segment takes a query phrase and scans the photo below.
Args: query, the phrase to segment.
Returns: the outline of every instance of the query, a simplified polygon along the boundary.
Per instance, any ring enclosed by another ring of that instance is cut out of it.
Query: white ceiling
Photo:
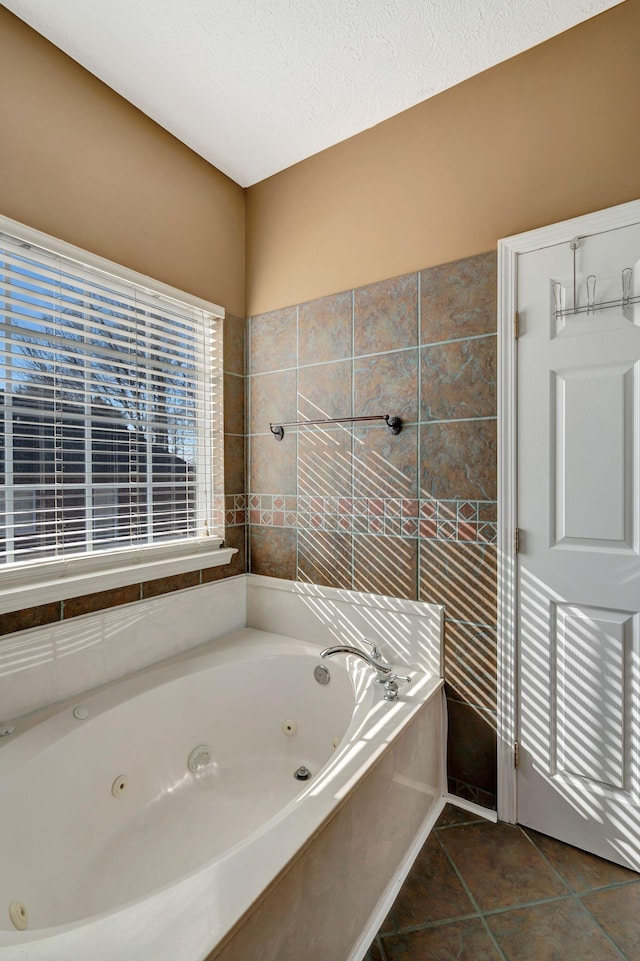
[[[5,6],[207,160],[245,187],[378,123],[499,62],[517,54],[617,4],[618,0],[245,0],[2,0]]]

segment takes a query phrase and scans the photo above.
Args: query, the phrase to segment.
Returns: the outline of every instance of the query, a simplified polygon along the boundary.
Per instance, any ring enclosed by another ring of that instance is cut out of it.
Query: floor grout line
[[[435,920],[419,924],[403,926],[393,930],[381,931],[381,937],[386,938],[402,935],[410,934],[422,931],[444,927],[461,921],[477,919],[481,918],[481,913],[478,911]]]
[[[476,910],[487,935],[498,953],[498,957],[504,961],[508,961],[503,951],[485,919],[475,898],[446,847],[439,835],[436,835],[439,844],[465,891],[471,903]]]
[[[376,940],[382,961],[390,961],[385,946],[385,939],[441,928],[463,922],[477,919],[481,921],[483,928],[501,961],[509,961],[489,923],[489,919],[516,911],[529,910],[544,905],[565,902],[576,903],[581,914],[595,924],[601,934],[613,949],[620,961],[631,961],[624,951],[608,933],[582,900],[590,895],[640,884],[640,876],[625,880],[576,891],[550,859],[523,827],[518,824],[517,828],[564,888],[564,893],[486,910],[482,909],[460,871],[453,857],[449,852],[441,832],[449,832],[455,828],[471,826],[482,822],[478,820],[466,820],[458,823],[434,827],[433,834],[469,900],[473,912],[385,931],[379,930],[376,936]],[[437,884],[437,876],[431,879]]]
[[[619,955],[623,961],[629,961],[627,956],[589,910],[588,908],[577,895],[574,895],[574,899],[582,910],[584,914],[592,920],[605,938],[609,942]]]
[[[567,893],[545,898],[534,899],[529,901],[515,903],[507,906],[485,910],[483,913],[485,917],[492,917],[511,912],[512,911],[525,910],[543,905],[559,902],[572,900],[575,896],[568,890]]]
[[[571,898],[578,906],[580,910],[592,919],[605,938],[613,947],[619,955],[624,961],[628,961],[627,957],[591,913],[583,902],[578,894],[555,866],[550,859],[540,847],[536,843],[534,838],[527,832],[526,828],[520,827],[521,832],[533,846],[551,869],[567,888],[571,893]],[[631,883],[638,883],[636,882],[615,882],[614,884],[601,887],[597,889],[591,889],[581,892],[582,896],[599,891],[606,890],[612,887],[617,887],[626,886]]]
[[[379,953],[382,961],[389,961],[381,936],[377,935],[375,939],[375,942],[378,948]]]
[[[479,816],[475,817],[471,817],[469,820],[459,821],[454,824],[444,825],[435,828],[435,832],[446,831],[459,827],[467,826],[478,823],[483,823],[484,819]]]
[[[492,931],[485,917],[482,915],[480,919],[486,932],[492,943],[496,949],[500,958],[504,961],[509,961]]]
[[[577,897],[583,897],[592,894],[596,894],[608,891],[608,890],[628,887],[633,885],[640,884],[640,877],[626,881],[612,882],[608,884],[595,887],[582,889],[574,892]]]

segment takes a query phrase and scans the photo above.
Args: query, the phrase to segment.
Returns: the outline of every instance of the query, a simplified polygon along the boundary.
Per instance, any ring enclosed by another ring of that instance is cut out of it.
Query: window
[[[189,552],[189,546],[209,549],[219,546],[223,521],[221,308],[217,308],[87,254],[80,263],[80,251],[24,228],[0,233],[0,475],[3,486],[0,528],[0,571],[41,562],[116,555],[116,565],[135,555],[137,561]]]

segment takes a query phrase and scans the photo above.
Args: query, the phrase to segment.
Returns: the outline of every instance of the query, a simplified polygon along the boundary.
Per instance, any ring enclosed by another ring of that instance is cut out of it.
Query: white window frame
[[[236,550],[222,547],[223,541],[220,536],[202,536],[154,544],[130,546],[72,557],[64,557],[21,562],[0,568],[0,613],[22,609],[40,604],[200,569],[229,563]],[[8,218],[0,215],[0,230],[26,243],[74,261],[81,266],[102,272],[109,278],[129,283],[202,311],[223,322],[225,314],[224,308],[194,296]],[[219,437],[214,438],[214,444],[221,445],[222,423],[210,426]],[[211,465],[199,465],[209,472]]]

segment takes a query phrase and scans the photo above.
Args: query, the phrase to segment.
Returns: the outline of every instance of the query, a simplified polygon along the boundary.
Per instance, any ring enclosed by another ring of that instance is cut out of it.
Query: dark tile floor
[[[421,851],[364,961],[622,961],[640,961],[640,875],[527,829],[480,819],[448,804]]]

